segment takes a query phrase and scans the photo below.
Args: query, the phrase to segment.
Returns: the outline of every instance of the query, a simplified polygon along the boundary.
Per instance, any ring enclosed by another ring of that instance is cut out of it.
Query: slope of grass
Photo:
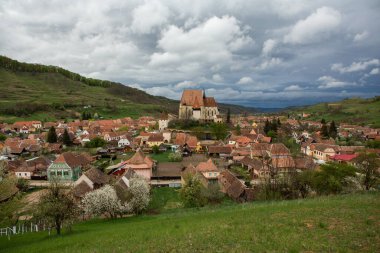
[[[163,111],[174,112],[173,106],[177,104],[175,101],[149,95],[141,91],[117,84],[113,86],[109,87],[90,86],[78,81],[73,81],[58,73],[45,73],[15,72],[0,68],[0,90],[5,91],[0,93],[0,105],[1,111],[0,119],[11,121],[23,119],[30,120],[28,119],[51,120],[65,118],[74,118],[79,116],[86,106],[91,106],[88,110],[108,118],[115,118],[128,116],[137,117],[146,114],[157,114]],[[38,109],[29,113],[25,112],[21,109],[19,113],[7,113],[6,110],[15,109],[24,107],[28,110],[31,104]]]
[[[320,120],[323,118],[328,121],[334,120],[338,122],[343,122],[355,124],[369,124],[375,127],[380,127],[380,97],[376,97],[368,99],[356,98],[346,99],[338,102],[326,103],[322,103],[310,106],[299,108],[293,111],[299,113],[301,112],[310,113],[312,117],[306,118],[313,120]]]
[[[221,208],[211,207],[199,209],[188,209],[182,212],[167,213],[155,216],[143,216],[114,220],[95,220],[75,225],[72,233],[67,232],[62,236],[48,236],[46,232],[22,235],[12,237],[10,241],[6,238],[0,238],[0,251],[5,252],[377,252],[380,247],[380,213],[379,209],[380,203],[379,193],[323,197],[314,199],[276,202],[265,202],[226,206]]]
[[[60,119],[69,119],[78,118],[84,110],[100,115],[105,118],[138,117],[144,115],[157,115],[164,111],[171,113],[178,113],[178,101],[173,100],[163,97],[150,95],[143,91],[118,83],[93,79],[82,77],[77,74],[58,67],[35,64],[21,63],[0,55],[0,101],[0,121],[13,122],[19,120],[35,120],[50,121]],[[240,113],[246,111],[253,111],[253,108],[248,108],[240,106],[221,104],[220,107],[221,111],[226,112],[229,107],[232,113]],[[91,105],[89,109],[83,107]]]

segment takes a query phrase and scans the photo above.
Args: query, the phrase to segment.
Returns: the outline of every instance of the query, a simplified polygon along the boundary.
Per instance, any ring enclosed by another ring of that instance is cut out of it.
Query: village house
[[[357,154],[336,154],[336,155],[329,157],[330,162],[331,161],[334,161],[340,163],[348,164],[351,165],[355,165],[355,158],[359,157],[358,156]]]
[[[232,148],[231,146],[209,146],[207,150],[209,156],[222,157],[227,158],[231,156]]]
[[[130,169],[128,169],[124,171],[124,172],[116,181],[114,185],[115,190],[120,200],[125,201],[126,199],[126,191],[130,186],[130,180],[137,175],[134,170]]]
[[[214,98],[212,97],[206,97],[205,92],[201,90],[184,90],[181,99],[179,109],[179,119],[190,119],[204,121],[210,121],[212,122],[218,118],[214,117],[219,115],[218,107]]]
[[[16,122],[12,125],[12,129],[13,129],[18,132],[28,134],[26,133],[34,132],[42,128],[42,124],[41,121],[18,121],[20,122]]]
[[[131,141],[130,143],[129,139],[125,138],[121,138],[118,142],[118,147],[123,148],[121,147],[126,147],[131,146]]]
[[[175,139],[174,144],[183,147],[183,146],[187,146],[193,151],[197,148],[198,142],[198,140],[196,136],[193,136],[189,134],[185,133],[177,133]]]
[[[250,189],[245,186],[245,184],[229,171],[228,170],[224,170],[219,174],[218,179],[218,181],[222,192],[228,195],[228,196],[236,201],[240,202],[251,201],[254,199],[253,189]]]
[[[142,177],[146,179],[149,182],[152,176],[152,171],[155,164],[154,163],[152,159],[148,156],[146,156],[140,149],[136,151],[136,152],[129,160],[122,162],[114,167],[110,172],[111,174],[116,175],[122,175],[126,170],[130,169],[134,171],[137,175]]]
[[[197,176],[205,187],[206,187],[211,183],[215,183],[217,182],[220,171],[210,158],[208,161],[204,162],[200,162],[196,167],[191,164],[189,164],[181,174],[181,180],[182,186],[185,182],[185,177],[189,174],[191,174]]]
[[[91,162],[88,156],[83,154],[75,154],[71,152],[66,152],[59,155],[57,159],[50,165],[47,172],[48,180],[50,181],[56,178],[63,181],[76,181],[80,177],[82,173],[82,169]]]
[[[47,168],[50,166],[51,162],[50,160],[44,157],[36,157],[25,161],[19,166],[14,170],[15,176],[19,178],[30,179],[45,179],[46,181],[47,175]]]
[[[312,157],[318,160],[324,161],[328,161],[330,159],[328,158],[337,154],[338,145],[333,145],[318,143],[314,143],[309,146],[309,148],[311,151]]]
[[[109,182],[110,181],[109,176],[100,171],[99,169],[95,168],[91,168],[82,174],[79,179],[75,181],[73,191],[74,196],[78,198],[82,198],[87,193],[93,190],[95,190],[103,186]]]
[[[157,146],[159,146],[164,143],[164,138],[162,134],[161,133],[158,133],[150,135],[147,141],[147,145],[150,147]]]

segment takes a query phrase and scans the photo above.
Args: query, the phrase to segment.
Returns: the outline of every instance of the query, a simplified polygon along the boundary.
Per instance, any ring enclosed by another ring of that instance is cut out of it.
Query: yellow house
[[[147,141],[147,145],[150,147],[157,146],[159,146],[164,143],[164,138],[162,134],[154,134],[150,135]]]

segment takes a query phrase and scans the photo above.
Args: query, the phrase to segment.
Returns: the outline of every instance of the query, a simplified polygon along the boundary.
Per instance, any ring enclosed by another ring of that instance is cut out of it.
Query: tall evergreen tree
[[[228,124],[231,123],[230,116],[230,108],[228,108],[227,113],[226,123]]]
[[[241,128],[239,124],[237,124],[235,129],[236,133],[236,135],[240,135],[241,133]]]
[[[277,121],[276,119],[273,119],[270,125],[271,130],[275,132],[277,132],[278,128]]]
[[[326,122],[324,118],[322,118],[321,123],[322,124],[326,124]]]
[[[57,141],[57,136],[56,131],[53,125],[49,130],[47,137],[47,142],[50,143],[56,143]]]
[[[328,128],[326,124],[322,124],[321,133],[322,137],[324,138],[328,138],[329,136]]]
[[[277,125],[280,126],[281,126],[281,122],[279,118],[277,120]]]
[[[329,136],[335,139],[336,138],[338,133],[337,132],[337,128],[335,124],[334,119],[330,124],[329,132]]]
[[[265,134],[267,134],[271,129],[271,127],[268,119],[267,119],[264,126],[264,130],[263,128]]]
[[[71,140],[68,132],[67,129],[65,129],[63,135],[63,143],[68,146],[69,146],[73,143],[72,142]]]

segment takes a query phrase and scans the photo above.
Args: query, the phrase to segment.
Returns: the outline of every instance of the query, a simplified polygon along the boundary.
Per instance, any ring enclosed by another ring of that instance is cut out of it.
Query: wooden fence
[[[48,231],[50,236],[52,228],[52,227],[45,225],[47,224],[41,223],[32,223],[28,224],[24,223],[22,224],[17,225],[10,227],[0,228],[0,236],[7,236],[9,240],[11,236],[16,235],[27,233],[44,231]]]

